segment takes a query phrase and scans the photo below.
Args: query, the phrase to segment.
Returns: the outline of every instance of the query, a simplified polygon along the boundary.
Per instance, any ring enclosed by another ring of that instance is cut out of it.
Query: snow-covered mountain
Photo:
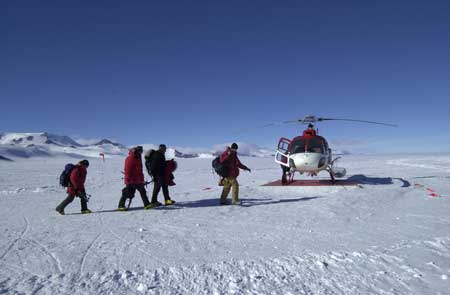
[[[126,146],[104,139],[93,145],[83,145],[69,137],[42,132],[43,133],[0,133],[0,155],[4,158],[18,158],[41,157],[70,156],[97,157],[101,154],[107,156],[120,155],[124,155],[127,150]]]
[[[212,148],[202,148],[180,147],[170,147],[169,145],[168,152],[170,158],[172,155],[177,158],[213,158],[222,153],[231,143],[224,143],[222,144],[217,144],[212,146]],[[255,144],[250,144],[238,142],[239,147],[238,152],[239,156],[258,157],[272,157],[275,153],[274,151],[269,149],[260,147]],[[156,149],[159,147],[154,144],[139,144],[144,147],[144,150],[152,149]]]
[[[274,150],[269,149],[261,147],[255,144],[250,144],[241,142],[237,142],[238,146],[238,153],[240,156],[259,157],[269,157],[274,156],[275,152]],[[224,144],[220,144],[214,145],[212,150],[214,155],[218,155],[222,153],[229,145],[230,147],[232,143],[222,143]]]
[[[81,147],[82,145],[78,143],[74,140],[67,136],[62,136],[48,133],[44,132],[45,133],[4,133],[0,134],[0,145],[12,145],[28,147],[31,145],[38,145],[51,144],[64,147]]]
[[[115,156],[123,156],[127,155],[129,147],[119,143],[106,139],[102,139],[96,142],[89,144],[81,144],[75,140],[68,136],[57,135],[45,132],[40,133],[0,133],[0,154],[2,160],[6,159],[40,157],[56,157],[60,156],[85,157],[98,157],[103,153],[106,157]],[[168,157],[183,158],[213,158],[223,152],[231,143],[216,144],[211,148],[168,147]],[[242,156],[257,157],[268,157],[273,156],[274,151],[269,149],[263,148],[256,145],[239,142],[238,154]],[[142,144],[145,150],[158,148],[158,146],[153,144]]]
[[[103,139],[98,142],[92,145],[95,146],[104,146],[102,147],[109,146],[114,146],[123,149],[127,149],[127,147],[119,143],[111,141],[112,140],[105,139]]]

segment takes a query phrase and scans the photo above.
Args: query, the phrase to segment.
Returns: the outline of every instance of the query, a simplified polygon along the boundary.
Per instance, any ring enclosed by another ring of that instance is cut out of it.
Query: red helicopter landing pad
[[[283,186],[287,187],[292,186],[357,186],[358,182],[354,181],[344,180],[336,180],[335,184],[334,184],[329,180],[316,180],[312,179],[310,180],[295,180],[291,182],[288,184],[283,185],[280,180],[275,181],[264,184],[261,186]]]

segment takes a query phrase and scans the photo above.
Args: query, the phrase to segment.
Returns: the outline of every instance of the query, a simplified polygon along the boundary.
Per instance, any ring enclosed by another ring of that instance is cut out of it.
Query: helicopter
[[[306,173],[313,177],[318,175],[319,172],[326,171],[329,173],[332,183],[335,184],[337,178],[343,178],[346,174],[346,168],[338,167],[336,164],[340,157],[333,158],[332,150],[329,146],[327,140],[323,137],[318,135],[318,129],[315,128],[314,123],[326,121],[347,121],[381,125],[393,127],[397,127],[396,125],[378,122],[352,119],[326,118],[318,117],[312,115],[308,115],[303,118],[281,122],[276,124],[300,123],[309,126],[303,131],[303,135],[290,139],[284,137],[280,138],[275,155],[275,162],[281,165],[283,172],[281,181],[284,186],[293,182],[295,172],[302,174]],[[270,124],[263,127],[271,126],[275,124]]]

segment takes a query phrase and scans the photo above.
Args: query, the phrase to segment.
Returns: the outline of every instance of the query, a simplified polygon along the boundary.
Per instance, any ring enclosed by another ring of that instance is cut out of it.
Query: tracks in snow
[[[27,238],[27,241],[28,240],[39,246],[45,254],[49,257],[58,273],[62,273],[63,272],[60,263],[59,259],[50,251],[49,251],[47,247],[38,241],[34,239],[30,238]]]
[[[30,237],[26,237],[30,227],[30,223],[26,217],[23,217],[24,223],[24,228],[20,234],[7,248],[4,253],[0,256],[0,260],[3,260],[20,241],[27,241],[32,243],[39,247],[43,253],[45,253],[49,257],[52,264],[56,272],[62,273],[62,268],[59,259],[44,245],[35,239]],[[33,272],[27,271],[22,265],[20,270],[34,274]],[[11,265],[6,264],[8,267],[17,269],[18,268]]]
[[[25,224],[24,228],[18,237],[11,243],[10,244],[5,251],[0,257],[0,260],[3,260],[6,256],[17,243],[24,237],[27,232],[29,228],[29,224],[28,220],[24,217],[23,217]]]
[[[81,262],[79,267],[79,271],[80,277],[84,270],[84,266],[86,262],[87,258],[88,255],[90,251],[93,246],[102,235],[103,233],[101,232],[94,238],[88,246],[82,257]]]

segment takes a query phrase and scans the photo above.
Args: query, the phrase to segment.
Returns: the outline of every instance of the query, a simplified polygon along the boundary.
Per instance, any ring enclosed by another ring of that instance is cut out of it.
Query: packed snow
[[[124,157],[116,157],[103,161],[91,159],[86,187],[91,197],[89,206],[95,213],[81,216],[78,198],[67,207],[65,217],[56,213],[54,208],[66,195],[58,183],[58,177],[65,164],[76,160],[64,157],[17,159],[13,162],[0,161],[0,234],[0,294],[450,294],[450,154],[423,155],[345,156],[340,164],[348,169],[348,177],[358,180],[359,186],[295,187],[266,187],[261,185],[281,177],[281,171],[271,158],[241,157],[241,161],[252,169],[252,173],[242,172],[239,179],[242,206],[219,206],[220,187],[211,169],[211,158],[178,159],[178,169],[175,173],[176,186],[170,189],[172,198],[178,203],[174,206],[143,210],[140,197],[137,193],[128,212],[115,212],[123,185],[122,174]]]

